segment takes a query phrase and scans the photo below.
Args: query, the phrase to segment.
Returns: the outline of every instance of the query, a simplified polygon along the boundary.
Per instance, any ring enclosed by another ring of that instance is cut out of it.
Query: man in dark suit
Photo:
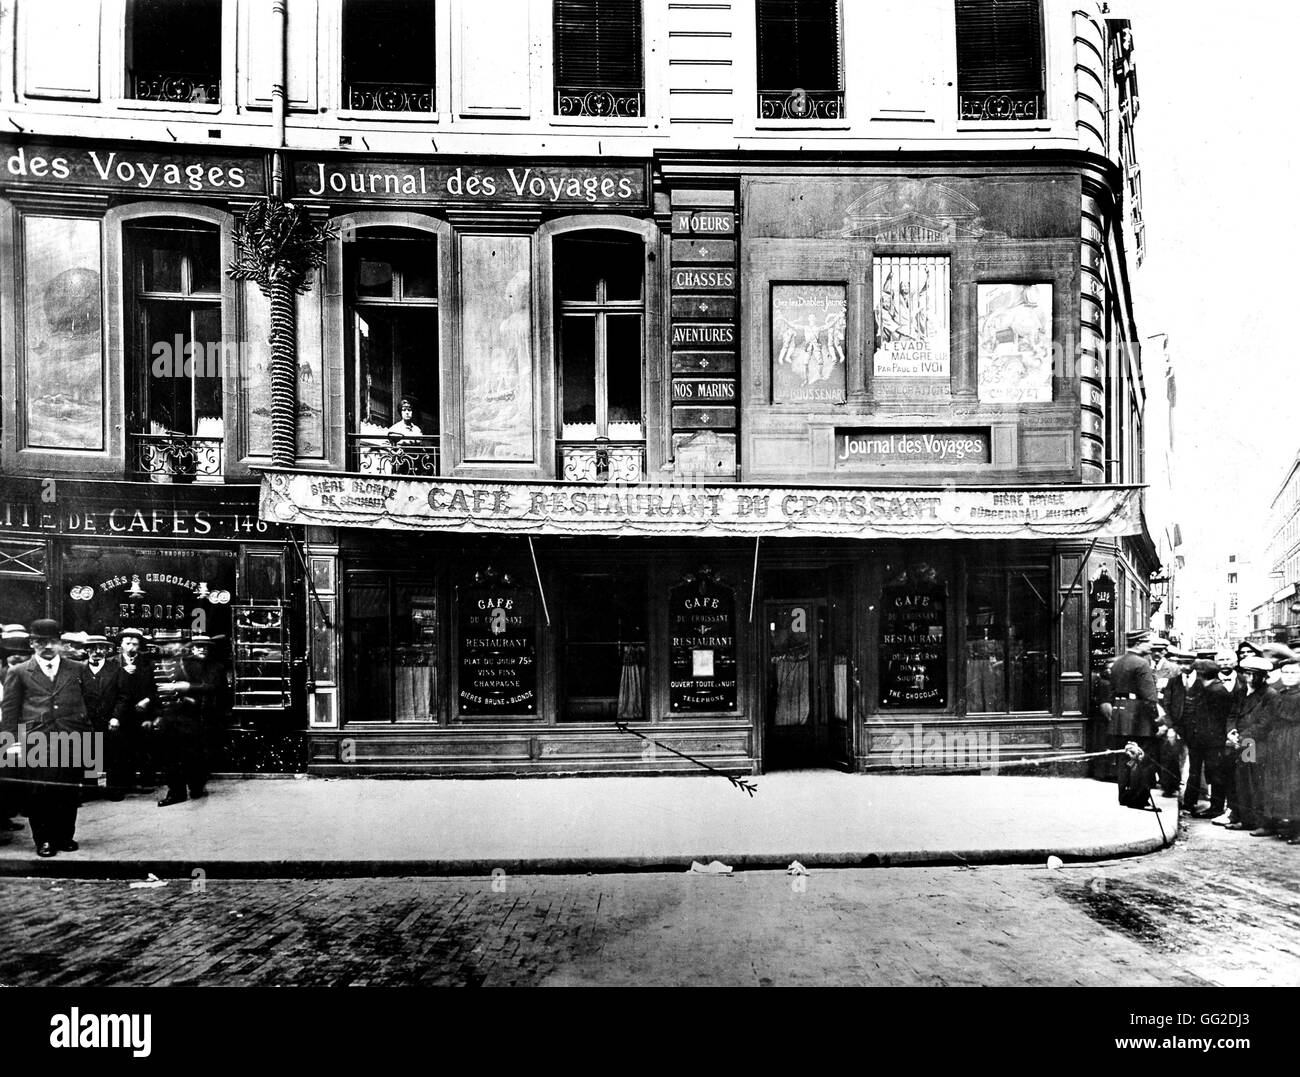
[[[202,726],[205,700],[214,690],[202,663],[184,653],[182,634],[175,630],[161,630],[155,634],[155,642],[162,652],[154,664],[154,694],[149,705],[154,733],[160,744],[164,762],[167,794],[157,802],[161,808],[205,795],[206,776],[203,757]]]
[[[121,801],[130,787],[131,775],[125,767],[124,723],[128,702],[128,687],[126,674],[114,663],[108,661],[112,648],[106,636],[91,634],[86,639],[87,663],[92,689],[86,699],[88,715],[96,732],[104,735],[107,798],[114,801]]]
[[[124,675],[124,693],[126,705],[121,718],[121,767],[124,785],[130,785],[137,779],[141,787],[153,788],[155,767],[152,732],[148,717],[155,689],[152,660],[142,653],[144,634],[136,628],[126,628],[121,631],[118,641],[118,652],[108,661]]]
[[[1110,677],[1114,699],[1110,730],[1114,747],[1122,747],[1129,742],[1135,742],[1140,751],[1138,758],[1149,778],[1154,776],[1155,766],[1157,702],[1157,684],[1150,658],[1149,633],[1145,631],[1129,632],[1126,637],[1127,652],[1115,659],[1110,668]],[[1122,758],[1120,767],[1131,769],[1134,763]]]
[[[1228,785],[1224,777],[1224,746],[1233,703],[1231,693],[1220,679],[1218,665],[1211,660],[1199,659],[1195,663],[1196,683],[1186,690],[1182,712],[1183,734],[1187,742],[1189,754],[1188,780],[1183,802],[1183,809],[1201,818],[1217,817],[1224,812]],[[1202,791],[1202,771],[1209,790],[1210,805],[1207,809],[1196,810]]]
[[[8,669],[4,683],[4,697],[0,709],[0,728],[11,735],[23,759],[23,777],[28,783],[28,816],[38,856],[51,857],[62,851],[76,851],[78,844],[74,838],[81,783],[96,753],[83,750],[93,732],[84,699],[92,690],[87,666],[62,656],[58,623],[44,618],[30,625],[33,658]]]

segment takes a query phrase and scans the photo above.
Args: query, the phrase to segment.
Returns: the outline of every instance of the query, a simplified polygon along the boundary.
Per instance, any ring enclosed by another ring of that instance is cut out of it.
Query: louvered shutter
[[[758,0],[758,90],[767,93],[787,93],[796,88],[812,91],[837,91],[843,89],[842,77],[839,8],[838,0]]]
[[[555,75],[557,87],[616,90],[643,89],[643,74],[641,0],[554,0]]]
[[[956,0],[956,28],[959,94],[1036,92],[1043,90],[1042,25],[1040,0]]]

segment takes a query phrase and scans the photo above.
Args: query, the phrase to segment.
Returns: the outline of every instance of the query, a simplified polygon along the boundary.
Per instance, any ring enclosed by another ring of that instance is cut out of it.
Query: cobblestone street
[[[1292,985],[1300,984],[1300,849],[1196,823],[1174,850],[1144,858],[1047,870],[1043,866],[818,871],[800,882],[777,871],[718,877],[658,873],[580,876],[171,882],[154,889],[130,889],[125,881],[0,879],[9,942],[0,958],[0,982],[10,985],[600,985]]]

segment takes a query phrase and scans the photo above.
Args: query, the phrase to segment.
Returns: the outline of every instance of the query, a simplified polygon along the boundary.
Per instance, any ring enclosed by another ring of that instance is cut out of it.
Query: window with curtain
[[[610,232],[593,232],[556,238],[554,278],[558,304],[557,341],[559,431],[561,444],[560,474],[567,479],[596,479],[597,450],[591,443],[603,438],[600,463],[610,480],[637,481],[642,475],[645,433],[643,399],[643,277],[644,245],[640,237]]]
[[[346,300],[352,350],[349,422],[355,469],[367,472],[436,474],[439,424],[439,332],[436,240],[428,234],[398,229],[372,229],[345,247]]]
[[[959,112],[961,120],[1037,120],[1044,116],[1044,54],[1041,0],[956,0],[956,30]]]
[[[966,673],[967,713],[996,713],[1049,710],[1051,705],[1051,630],[1054,611],[1051,607],[1050,570],[1046,564],[1013,564],[1005,567],[974,567],[967,577]]]
[[[220,241],[217,228],[178,220],[131,227],[126,231],[133,311],[129,324],[128,373],[130,432],[137,441],[139,469],[152,477],[176,480],[219,477],[221,470],[220,454],[224,436],[223,399],[224,352],[222,330]]]
[[[438,719],[444,675],[439,649],[441,612],[434,583],[407,582],[386,573],[359,570],[348,573],[345,583],[345,666],[348,670],[349,722],[432,722]]]
[[[644,115],[644,80],[641,0],[553,0],[555,111],[558,116],[585,117],[638,117]]]
[[[217,104],[221,99],[222,0],[129,0],[126,18],[126,39],[128,80],[127,95],[134,99],[182,103]]]
[[[839,0],[757,0],[757,65],[758,115],[763,119],[837,119],[844,115],[844,93]]]
[[[645,716],[645,682],[648,614],[646,577],[643,569],[630,568],[610,571],[564,573],[560,665],[561,721],[610,722],[618,720],[639,720]]]
[[[395,112],[433,112],[435,105],[435,7],[432,0],[343,0],[343,99],[345,108],[360,111]]]

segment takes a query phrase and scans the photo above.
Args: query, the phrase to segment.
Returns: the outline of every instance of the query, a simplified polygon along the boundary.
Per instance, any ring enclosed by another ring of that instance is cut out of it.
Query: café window
[[[1040,0],[1001,0],[993,4],[985,0],[956,0],[956,31],[959,113],[960,119],[969,121],[1035,120],[1044,117],[1043,27]]]
[[[844,117],[844,91],[839,0],[757,0],[757,66],[758,114],[761,119],[834,120]]]
[[[132,309],[128,327],[128,412],[130,424],[130,460],[135,469],[157,481],[220,481],[224,430],[223,407],[222,270],[218,229],[162,219],[155,223],[126,229]]]
[[[349,408],[351,468],[358,471],[391,474],[436,474],[438,469],[439,425],[439,326],[436,240],[431,235],[398,229],[373,229],[345,246],[348,332],[352,351]]]
[[[184,104],[219,104],[221,96],[222,0],[128,0],[126,12],[126,61],[128,77],[127,95],[134,99]]]
[[[644,86],[641,0],[553,0],[554,33],[555,111],[560,117],[638,117],[644,115]]]
[[[350,571],[345,582],[346,620],[345,638],[350,722],[437,722],[445,680],[440,656],[441,611],[433,581],[405,581],[382,572]]]
[[[644,571],[628,569],[620,571],[564,573],[561,641],[559,665],[561,701],[559,720],[581,722],[642,721],[646,716],[647,589]]]
[[[359,111],[425,113],[435,111],[435,5],[429,0],[343,0],[343,108]]]
[[[1051,631],[1054,611],[1050,608],[1050,570],[1045,564],[1009,564],[1004,567],[985,564],[971,569],[967,578],[966,675],[967,713],[996,713],[1050,710],[1051,701]]]
[[[557,326],[560,449],[559,474],[567,480],[638,481],[643,472],[645,439],[643,392],[643,240],[617,233],[592,232],[555,239],[555,283],[559,306]]]

